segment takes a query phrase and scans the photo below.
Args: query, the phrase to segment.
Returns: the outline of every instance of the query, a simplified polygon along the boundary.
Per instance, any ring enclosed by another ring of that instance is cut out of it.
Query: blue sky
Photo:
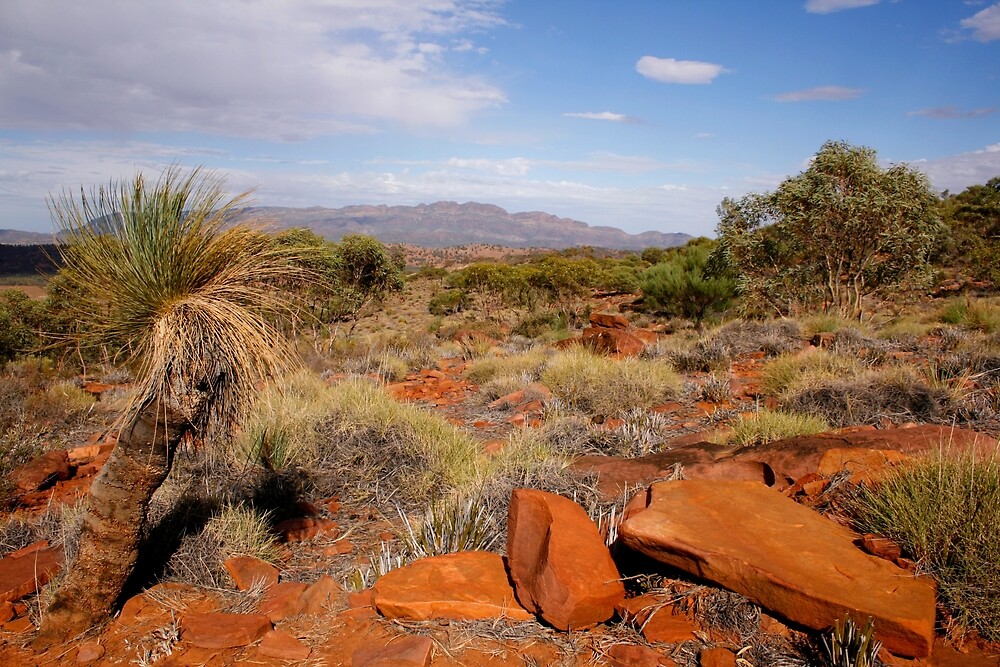
[[[336,207],[355,204],[417,204],[443,200],[491,202],[512,211],[538,210],[634,232],[649,230],[712,235],[717,221],[714,210],[723,197],[767,190],[802,170],[824,141],[832,139],[873,147],[885,163],[908,162],[927,173],[935,188],[957,190],[1000,174],[1000,2],[968,0],[406,0],[175,0],[155,3],[130,0],[4,0],[0,5],[0,228],[51,231],[46,195],[161,170],[169,164],[204,165],[225,175],[234,192],[252,188],[260,205]]]

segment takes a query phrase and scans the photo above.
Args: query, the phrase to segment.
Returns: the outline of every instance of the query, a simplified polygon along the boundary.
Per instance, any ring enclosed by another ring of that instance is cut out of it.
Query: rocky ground
[[[728,395],[723,402],[669,402],[654,408],[670,437],[661,452],[641,457],[581,456],[572,465],[581,472],[597,473],[601,490],[610,500],[632,488],[632,499],[621,509],[616,540],[607,540],[585,510],[570,499],[533,489],[516,490],[511,500],[505,556],[487,552],[462,552],[418,560],[382,576],[373,586],[356,592],[332,575],[332,563],[363,562],[379,543],[399,540],[400,523],[334,497],[300,505],[301,515],[273,527],[284,560],[281,568],[253,558],[235,557],[224,563],[232,585],[218,590],[165,582],[131,596],[107,627],[58,648],[36,653],[30,643],[49,580],[57,579],[63,566],[60,546],[36,542],[0,560],[0,663],[12,665],[286,665],[417,666],[612,665],[616,667],[799,665],[817,664],[815,635],[846,614],[874,619],[885,665],[1000,666],[1000,648],[969,636],[957,644],[940,626],[934,587],[896,545],[877,535],[856,535],[838,519],[838,493],[851,484],[871,483],[897,462],[947,443],[957,451],[995,452],[998,442],[987,434],[936,424],[885,424],[845,429],[739,449],[720,447],[711,436],[726,428],[719,416],[751,411],[762,401],[759,373],[764,354],[750,353],[736,361]],[[396,399],[425,405],[477,435],[486,451],[500,450],[511,429],[537,427],[545,420],[546,386],[533,386],[483,405],[476,385],[464,378],[465,360],[448,358],[386,386]],[[37,516],[81,499],[113,447],[114,436],[101,431],[75,448],[50,452],[15,472],[19,516]],[[583,337],[612,355],[631,355],[657,338],[655,333],[631,329],[622,318],[597,316]],[[708,373],[691,373],[689,381],[707,382]],[[600,427],[612,430],[621,424],[609,418]]]

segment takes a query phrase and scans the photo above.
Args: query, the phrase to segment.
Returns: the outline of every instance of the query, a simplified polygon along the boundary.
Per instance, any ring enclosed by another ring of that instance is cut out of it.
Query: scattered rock
[[[699,654],[699,665],[702,667],[736,667],[736,657],[734,653],[728,649],[720,647],[702,649]]]
[[[590,327],[583,330],[581,337],[581,343],[597,352],[607,354],[613,354],[621,356],[637,356],[641,354],[646,345],[643,340],[624,329],[613,329],[597,327]]]
[[[34,593],[41,587],[48,583],[52,576],[61,569],[63,562],[63,553],[61,547],[49,547],[47,541],[40,541],[16,551],[0,560],[0,602],[13,602]]]
[[[301,542],[311,540],[318,537],[335,538],[339,532],[339,527],[336,522],[328,519],[309,517],[301,517],[284,520],[274,526],[274,531],[286,542]]]
[[[624,315],[608,313],[592,312],[588,320],[592,326],[596,328],[627,329],[631,326],[628,320]]]
[[[608,666],[613,667],[674,667],[676,663],[672,660],[649,647],[636,645],[616,644],[607,651]]]
[[[676,644],[697,639],[697,633],[704,633],[704,628],[694,618],[682,612],[662,598],[651,594],[646,594],[625,600],[616,607],[616,611],[624,620],[632,622],[648,642]]]
[[[365,647],[357,650],[351,655],[351,667],[429,667],[431,660],[433,648],[433,643],[430,638],[422,636],[406,636],[391,641],[387,644],[381,646]]]
[[[303,592],[301,596],[302,607],[301,613],[309,615],[320,614],[327,610],[336,596],[342,592],[341,586],[328,575],[323,575]]]
[[[181,616],[181,639],[197,647],[212,649],[220,649],[247,646],[260,639],[272,629],[271,622],[264,614],[195,613]]]
[[[548,623],[561,630],[588,628],[611,617],[617,604],[623,600],[625,592],[620,575],[594,523],[581,507],[567,498],[534,489],[515,489],[511,496],[508,524],[508,555],[511,574],[519,600],[528,609],[540,614]]]
[[[71,472],[66,450],[55,450],[46,453],[13,470],[10,474],[10,478],[19,493],[28,493],[45,489],[58,481],[69,479]]]
[[[619,535],[626,545],[650,557],[744,595],[762,607],[809,628],[826,632],[835,620],[849,613],[859,618],[873,617],[879,638],[888,650],[902,656],[921,657],[928,655],[934,635],[935,591],[929,580],[916,579],[890,563],[863,553],[852,544],[857,535],[761,484],[746,482],[677,481],[654,484],[649,492],[650,502],[646,510],[632,516],[619,527]]]
[[[305,603],[303,595],[309,587],[305,582],[282,582],[268,589],[260,601],[258,612],[274,622],[282,620],[302,613]]]
[[[308,659],[311,653],[310,647],[304,644],[297,638],[282,630],[271,630],[264,635],[257,649],[258,653],[262,656],[288,661],[300,661]]]
[[[79,646],[77,653],[76,662],[80,664],[86,664],[97,660],[104,656],[105,652],[105,648],[98,642],[94,641],[84,643]]]
[[[278,569],[269,563],[257,558],[246,556],[237,556],[229,558],[224,561],[224,567],[233,579],[238,589],[242,591],[246,591],[261,582],[266,589],[278,583],[279,573]]]

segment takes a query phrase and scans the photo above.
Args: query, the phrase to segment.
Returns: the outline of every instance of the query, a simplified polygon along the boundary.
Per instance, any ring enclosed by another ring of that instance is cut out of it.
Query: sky
[[[773,190],[783,179],[801,172],[826,140],[873,147],[884,165],[905,162],[927,173],[934,189],[956,192],[1000,174],[1000,2],[977,0],[177,0],[162,2],[126,0],[1,0],[0,5],[0,228],[50,232],[48,197],[134,177],[137,171],[154,178],[171,165],[204,166],[223,176],[234,193],[250,189],[261,206],[410,205],[446,201],[494,203],[513,212],[538,210],[635,233],[650,230],[712,236],[717,223],[716,208],[723,198]]]

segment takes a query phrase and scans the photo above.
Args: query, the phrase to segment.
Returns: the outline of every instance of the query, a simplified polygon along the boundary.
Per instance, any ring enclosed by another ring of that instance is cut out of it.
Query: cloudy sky
[[[720,199],[768,189],[801,170],[826,139],[871,146],[886,163],[907,161],[927,172],[935,188],[957,190],[1000,174],[1000,2],[969,0],[239,0],[140,2],[132,0],[3,0],[0,4],[0,228],[51,231],[46,195],[161,170],[172,163],[207,166],[224,174],[233,190],[253,189],[260,205],[339,207],[352,204],[416,204],[444,200],[489,202],[514,211],[538,210],[623,229],[713,234]]]

